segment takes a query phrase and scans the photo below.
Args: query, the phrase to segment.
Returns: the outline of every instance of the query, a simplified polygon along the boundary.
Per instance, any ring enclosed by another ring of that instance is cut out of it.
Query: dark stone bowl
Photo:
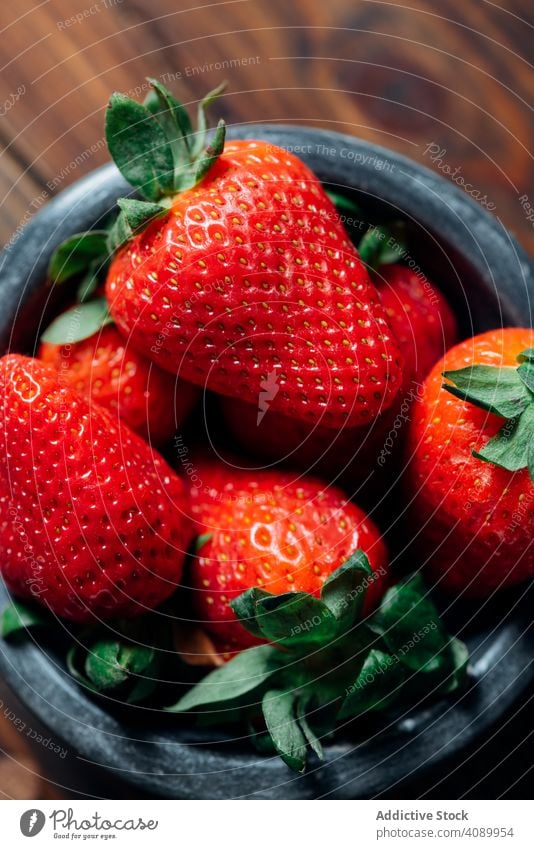
[[[352,798],[391,794],[400,796],[411,779],[444,770],[446,762],[473,745],[513,707],[532,680],[527,671],[534,651],[534,637],[529,633],[530,611],[526,590],[507,595],[475,612],[459,608],[449,613],[471,649],[471,685],[465,693],[452,699],[422,705],[384,725],[368,725],[338,738],[326,748],[326,763],[314,765],[304,777],[295,777],[279,759],[254,754],[246,740],[233,740],[224,733],[194,730],[155,711],[139,708],[122,714],[90,699],[69,677],[52,639],[39,645],[31,639],[0,644],[0,676],[11,692],[5,697],[24,726],[44,735],[36,749],[48,757],[47,770],[63,787],[98,796],[158,796],[174,798]],[[326,184],[358,199],[371,218],[401,217],[416,235],[417,261],[441,286],[454,305],[465,335],[501,325],[530,325],[534,274],[526,255],[501,224],[458,189],[430,171],[394,153],[347,136],[305,128],[259,125],[239,128],[233,136],[265,139],[294,151],[309,164]],[[127,186],[111,164],[94,172],[59,195],[38,213],[0,257],[0,347],[31,352],[42,322],[47,321],[47,293],[41,288],[50,252],[69,234],[92,227],[109,213]],[[64,746],[67,756],[54,752],[53,745]],[[8,596],[0,587],[0,605]]]

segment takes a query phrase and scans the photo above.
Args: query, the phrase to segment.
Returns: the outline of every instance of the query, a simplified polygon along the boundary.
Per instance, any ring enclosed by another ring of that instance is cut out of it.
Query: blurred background
[[[350,133],[393,148],[443,172],[445,164],[494,205],[494,212],[534,251],[534,230],[519,199],[534,182],[534,168],[531,150],[531,112],[532,4],[527,0],[470,0],[466,2],[411,0],[409,4],[371,0],[215,0],[44,0],[3,0],[1,15],[2,92],[0,102],[2,157],[0,242],[5,242],[23,219],[62,188],[108,159],[102,135],[104,109],[111,90],[135,93],[147,75],[158,77],[191,104],[226,77],[230,85],[219,106],[228,123],[297,121]],[[425,152],[430,144],[438,146],[441,156]]]
[[[146,90],[145,76],[159,77],[185,104],[193,104],[224,78],[230,83],[219,108],[230,125],[246,122],[300,122],[348,133],[391,147],[451,178],[503,221],[529,252],[534,253],[534,176],[531,121],[533,8],[530,0],[468,0],[463,2],[415,0],[405,4],[378,0],[182,0],[3,0],[1,6],[0,161],[0,244],[5,244],[49,199],[108,158],[103,139],[103,115],[110,92],[116,89],[142,99]],[[510,796],[521,795],[532,754],[529,744],[528,704],[506,722],[497,734],[467,761],[467,771],[450,775],[442,796],[497,794],[507,788]],[[67,791],[47,783],[19,731],[0,710],[0,798],[67,798]]]

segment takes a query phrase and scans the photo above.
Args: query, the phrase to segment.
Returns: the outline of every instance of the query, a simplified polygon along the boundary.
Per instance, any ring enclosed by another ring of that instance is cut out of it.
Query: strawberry
[[[457,339],[456,319],[443,295],[434,285],[405,266],[393,264],[380,266],[375,274],[378,290],[392,330],[404,360],[404,384],[395,403],[372,423],[358,428],[344,427],[335,432],[318,424],[312,424],[276,414],[269,400],[269,384],[260,399],[260,408],[231,399],[221,399],[221,406],[226,423],[233,437],[250,452],[278,461],[288,460],[304,469],[313,468],[330,477],[340,474],[354,485],[365,480],[371,475],[397,416],[404,424],[410,404],[418,393],[420,384],[433,365]]]
[[[269,408],[264,416],[252,405],[229,399],[221,399],[221,407],[225,421],[234,440],[253,456],[260,456],[270,461],[288,463],[301,469],[321,474],[328,478],[339,476],[352,487],[364,484],[377,467],[377,458],[396,417],[402,397],[395,405],[368,425],[355,428],[346,426],[336,430],[319,425],[313,426],[303,421],[275,413]]]
[[[57,344],[45,341],[41,344],[38,354],[39,358],[57,370],[64,381],[93,401],[118,414],[124,423],[156,446],[170,439],[179,425],[183,423],[198,397],[198,389],[191,384],[177,379],[153,364],[130,345],[114,325],[106,325],[97,333],[73,343]]]
[[[177,713],[201,713],[203,724],[233,724],[234,733],[242,734],[245,727],[260,752],[277,753],[294,772],[303,773],[310,755],[325,758],[321,741],[332,733],[336,724],[393,708],[398,712],[430,695],[450,694],[465,684],[468,653],[464,643],[448,634],[418,574],[409,576],[383,594],[387,563],[384,543],[368,516],[348,500],[342,491],[305,476],[297,480],[288,473],[234,470],[209,460],[195,465],[191,507],[201,533],[191,576],[195,601],[204,625],[227,655],[210,673],[165,710]],[[202,654],[207,650],[197,643],[196,650]]]
[[[431,372],[425,383],[423,395],[416,404],[409,430],[409,488],[419,533],[417,540],[426,559],[429,574],[446,590],[484,599],[494,590],[521,582],[534,574],[534,552],[531,544],[534,531],[534,488],[529,475],[534,476],[534,368],[531,329],[506,328],[487,332],[461,343],[449,351]]]
[[[417,383],[421,383],[435,364],[457,340],[458,332],[456,319],[446,299],[437,287],[423,276],[400,264],[381,265],[373,275],[392,331],[396,339],[403,357],[405,376]]]
[[[409,250],[407,229],[404,221],[392,221],[369,228],[359,242],[358,249],[361,258],[370,272],[377,288],[392,330],[403,356],[405,383],[410,380],[418,384],[425,378],[432,367],[457,340],[458,330],[456,319],[447,301],[436,285],[428,280],[414,263]],[[400,264],[400,259],[408,264]]]
[[[226,650],[246,648],[256,642],[237,620],[229,602],[251,587],[271,593],[299,592],[318,596],[325,579],[359,548],[366,553],[374,573],[365,600],[367,610],[374,606],[384,591],[387,557],[384,542],[370,518],[358,507],[349,501],[343,491],[310,477],[297,478],[288,472],[235,470],[219,462],[207,461],[196,466],[197,484],[191,489],[192,512],[199,534],[196,557],[191,570],[191,583],[195,593],[196,608],[206,627]]]
[[[0,359],[0,386],[4,403],[0,426],[2,449],[0,456],[0,567],[7,586],[18,596],[37,599],[58,615],[77,621],[136,615],[154,607],[170,595],[180,582],[184,553],[190,539],[187,496],[183,482],[145,442],[104,409],[88,403],[87,399],[62,383],[56,370],[35,359],[9,354]]]
[[[394,402],[402,377],[400,357],[375,290],[331,203],[315,175],[295,156],[262,141],[235,141],[224,145],[224,125],[219,125],[211,146],[204,148],[203,131],[196,139],[184,109],[160,83],[152,81],[153,91],[145,107],[121,95],[112,95],[105,122],[109,149],[122,174],[144,195],[146,201],[120,200],[121,214],[114,228],[113,244],[118,247],[107,274],[106,291],[112,317],[132,344],[166,370],[223,395],[257,404],[262,382],[274,374],[279,390],[272,402],[272,411],[332,428],[369,422]],[[200,127],[206,125],[202,106]]]

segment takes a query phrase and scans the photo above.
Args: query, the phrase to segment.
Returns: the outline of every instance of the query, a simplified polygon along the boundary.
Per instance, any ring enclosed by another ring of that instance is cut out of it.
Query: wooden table
[[[112,89],[134,94],[147,75],[162,78],[184,102],[192,104],[225,77],[230,85],[220,104],[221,114],[232,124],[248,121],[300,122],[346,132],[389,146],[470,184],[469,190],[486,201],[526,247],[534,253],[534,226],[527,203],[534,205],[534,184],[529,97],[532,90],[531,55],[533,15],[530,0],[463,0],[393,2],[384,0],[166,0],[2,0],[0,15],[0,54],[2,69],[0,103],[0,138],[3,148],[0,171],[0,244],[61,189],[107,160],[102,130],[105,105]],[[57,794],[37,777],[19,735],[0,716],[0,746],[12,755],[0,760],[0,796],[26,798]]]

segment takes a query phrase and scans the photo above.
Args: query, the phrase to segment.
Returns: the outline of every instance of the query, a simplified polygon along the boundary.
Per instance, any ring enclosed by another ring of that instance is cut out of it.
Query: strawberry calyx
[[[103,327],[114,323],[110,314],[106,298],[96,298],[90,301],[76,305],[62,313],[54,319],[41,336],[41,341],[55,345],[74,344],[88,338],[99,332]]]
[[[358,245],[358,254],[370,272],[376,272],[380,266],[396,263],[405,258],[407,253],[406,230],[404,222],[400,221],[394,221],[388,224],[383,224],[370,227],[363,236]]]
[[[137,619],[116,621],[112,627],[100,626],[83,629],[72,643],[66,655],[67,670],[78,684],[94,694],[107,695],[122,699],[129,704],[139,703],[152,696],[158,686],[164,654],[169,652],[171,644],[170,623],[165,620],[161,621],[154,614]]]
[[[107,248],[108,230],[103,229],[89,231],[72,235],[62,242],[54,251],[48,265],[48,277],[55,283],[60,284],[80,274],[84,274],[79,290],[78,300],[82,302],[90,297],[96,289],[100,261],[104,261],[107,256]]]
[[[201,534],[196,538],[194,546],[195,552],[198,552],[206,544],[210,541],[214,534],[210,532],[205,533]]]
[[[119,247],[127,242],[137,233],[141,231],[152,221],[167,214],[170,204],[169,199],[164,199],[159,203],[147,202],[129,198],[120,198],[116,201],[120,211],[108,233],[106,245],[106,255],[111,256]]]
[[[4,639],[9,638],[16,634],[23,632],[27,632],[29,628],[46,625],[48,620],[44,611],[36,605],[27,603],[14,599],[0,612],[0,637]]]
[[[311,648],[317,645],[325,645],[345,635],[348,629],[352,628],[361,610],[366,588],[375,578],[366,555],[358,549],[349,559],[326,579],[321,589],[320,599],[306,592],[288,592],[276,595],[255,587],[244,592],[229,604],[243,625],[255,636],[291,649],[300,647]]]
[[[109,246],[110,235],[115,229],[123,231],[128,226],[129,206],[125,206],[126,214],[121,214],[109,229],[88,231],[70,236],[57,247],[51,257],[48,268],[48,278],[51,283],[60,285],[74,278],[79,280],[76,291],[74,306],[64,311],[54,319],[41,335],[41,341],[55,345],[74,344],[90,337],[101,330],[105,326],[113,323],[106,299],[99,296],[98,290],[104,280],[112,253]],[[129,205],[137,202],[123,199],[117,203]]]
[[[273,595],[257,588],[249,589],[231,603],[243,627],[269,643],[244,650],[223,666],[214,669],[166,711],[197,714],[203,725],[230,722],[246,723],[259,750],[276,752],[292,770],[304,772],[310,754],[323,758],[321,740],[331,734],[338,723],[354,719],[365,713],[389,710],[432,693],[448,693],[464,684],[468,653],[463,643],[448,634],[418,575],[409,577],[387,591],[377,612],[362,619],[363,598],[374,577],[365,553],[357,550],[324,584],[319,598],[300,592]]]
[[[147,78],[152,88],[142,104],[120,93],[115,93],[111,96],[106,114],[105,131],[108,149],[120,172],[141,197],[142,201],[134,201],[135,206],[126,211],[122,205],[117,225],[111,230],[109,246],[113,251],[130,238],[132,233],[143,229],[152,218],[167,211],[169,199],[182,191],[192,188],[202,180],[224,149],[225,135],[225,122],[220,120],[211,141],[207,141],[208,128],[206,115],[208,107],[224,91],[224,83],[206,96],[199,105],[196,132],[184,107],[159,80]],[[125,217],[129,219],[123,227],[121,219]]]
[[[334,189],[326,187],[324,188],[326,194],[340,213],[351,213],[352,215],[360,217],[362,214],[361,206],[351,197],[341,193]]]
[[[528,468],[531,479],[534,480],[534,349],[529,347],[517,356],[518,366],[473,365],[461,369],[443,372],[443,376],[449,381],[442,386],[454,396],[507,420],[500,429],[481,449],[473,450],[473,456],[512,472]]]
[[[406,224],[401,220],[392,220],[385,223],[368,226],[361,239],[359,234],[365,223],[362,210],[358,203],[351,197],[340,193],[335,189],[325,187],[325,192],[335,206],[342,219],[343,223],[357,247],[360,258],[370,272],[376,272],[380,266],[394,264],[406,258],[408,250]]]
[[[152,221],[167,214],[175,195],[197,184],[206,174],[223,151],[225,139],[225,123],[221,120],[209,142],[207,114],[209,107],[224,90],[225,82],[209,93],[199,104],[196,132],[184,106],[158,80],[148,79],[152,88],[143,104],[117,92],[111,97],[106,114],[106,139],[110,153],[120,171],[139,196],[135,198],[120,198],[117,202],[119,211],[105,228],[75,234],[64,240],[55,250],[48,265],[48,279],[56,285],[82,275],[77,292],[79,304],[91,299],[104,278],[113,254]]]

